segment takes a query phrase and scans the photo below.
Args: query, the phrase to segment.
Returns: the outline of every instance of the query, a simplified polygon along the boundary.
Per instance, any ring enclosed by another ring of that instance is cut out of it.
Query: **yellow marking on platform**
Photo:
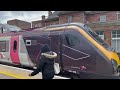
[[[13,67],[2,65],[0,65],[0,73],[8,76],[14,77],[18,79],[40,79],[41,78],[41,74],[40,74],[30,77],[31,76],[27,75],[33,71],[21,69]]]
[[[27,76],[25,73],[19,74],[20,73],[15,73],[11,72],[13,73],[6,71],[8,72],[4,71],[1,70],[0,72],[1,74],[5,74],[5,75],[13,77],[19,79],[40,79],[40,75],[39,78],[34,76],[30,77],[30,75],[29,77],[27,73]],[[23,75],[24,74],[26,75]]]
[[[2,71],[1,73],[0,71],[1,74],[5,74],[5,75],[9,76],[20,79],[24,79],[22,77],[14,75],[10,73]]]

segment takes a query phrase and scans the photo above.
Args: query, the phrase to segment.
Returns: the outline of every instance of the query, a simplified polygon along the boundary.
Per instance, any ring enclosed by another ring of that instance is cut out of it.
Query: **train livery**
[[[48,44],[50,47],[50,49],[58,54],[58,56],[55,61],[55,62],[59,63],[60,69],[60,73],[57,75],[73,78],[101,78],[105,77],[114,76],[118,73],[120,62],[119,58],[116,52],[108,45],[92,30],[86,25],[81,23],[68,23],[66,24],[54,25],[42,28],[39,28],[33,29],[29,31],[22,31],[24,30],[5,33],[4,33],[0,35],[0,63],[4,63],[26,67],[36,67],[39,62],[39,60],[41,52],[40,50],[43,45]]]

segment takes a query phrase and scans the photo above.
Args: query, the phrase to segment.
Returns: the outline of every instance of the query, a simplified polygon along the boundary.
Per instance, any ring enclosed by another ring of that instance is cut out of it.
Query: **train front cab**
[[[85,36],[96,48],[97,50],[98,48],[99,52],[97,56],[100,55],[101,52],[101,56],[104,58],[102,59],[103,58],[99,59],[101,58],[96,58],[96,62],[99,62],[98,63],[99,64],[96,63],[96,69],[99,67],[101,68],[101,70],[99,69],[98,68],[98,72],[101,71],[99,72],[104,74],[104,73],[108,74],[105,72],[109,72],[108,75],[115,76],[119,76],[120,61],[120,60],[117,54],[113,48],[112,48],[101,39],[97,34],[86,25],[83,25],[83,27],[80,27],[90,36],[85,35]],[[104,63],[102,63],[97,60],[101,60],[100,61],[104,60]],[[107,66],[110,67],[107,69],[106,70],[104,69],[108,67]],[[106,63],[107,65],[106,64],[105,66],[105,61],[108,63]],[[103,65],[103,69],[102,69],[102,65]],[[112,64],[112,69],[111,67]],[[112,70],[112,74],[111,72]]]
[[[60,54],[61,54],[60,56],[62,72],[64,73],[68,73],[70,77],[74,77],[74,75],[77,75],[77,78],[112,78],[108,76],[114,76],[117,72],[117,67],[119,67],[120,63],[119,58],[116,52],[113,51],[111,47],[104,42],[97,34],[86,25],[77,23],[72,23],[72,24],[60,26],[58,26],[46,29],[47,30],[57,30],[62,31],[60,34],[61,38],[62,38],[60,42],[61,49]]]
[[[101,52],[103,53],[104,57],[106,57],[106,59],[108,59],[111,63],[109,64],[112,64],[113,71],[113,75],[119,75],[118,69],[120,68],[120,60],[117,54],[114,49],[109,46],[109,45],[104,42],[106,41],[104,41],[92,30],[86,25],[83,26],[85,31],[95,40],[93,41],[92,39],[88,38],[90,41],[91,39],[91,41],[100,51]],[[104,68],[106,67],[105,65]]]
[[[120,70],[118,70],[120,67],[120,60],[116,52],[114,51],[116,50],[114,50],[100,38],[97,34],[86,25],[84,25],[80,28],[82,28],[84,33],[85,30],[86,34],[83,35],[96,47],[96,49],[100,50],[98,52],[98,53],[97,57],[98,56],[101,54],[102,58],[99,57],[100,58],[96,58],[96,69],[98,70],[99,73],[103,73],[104,75],[104,73],[112,76],[119,76],[119,72],[118,71]],[[104,60],[103,62],[105,63],[102,63],[102,61],[103,59]],[[97,69],[98,68],[100,67],[102,69]],[[105,70],[105,68],[107,68],[108,66],[108,69]],[[89,36],[86,35],[88,34]],[[103,65],[103,69],[102,67]],[[112,65],[112,69],[111,67]],[[111,72],[112,70],[112,74]],[[106,73],[107,72],[109,73]]]

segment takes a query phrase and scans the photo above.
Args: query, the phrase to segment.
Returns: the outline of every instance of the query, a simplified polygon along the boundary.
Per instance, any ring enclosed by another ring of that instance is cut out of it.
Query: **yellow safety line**
[[[2,74],[4,74],[8,76],[14,77],[20,79],[25,79],[19,76],[15,75],[14,75],[10,73],[2,71],[3,72],[0,72]]]

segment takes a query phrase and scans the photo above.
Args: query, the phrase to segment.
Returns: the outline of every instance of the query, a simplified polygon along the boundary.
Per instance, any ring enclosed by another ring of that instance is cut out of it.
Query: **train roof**
[[[61,24],[53,25],[45,27],[43,28],[53,28],[58,27],[69,26],[73,25],[82,27],[86,24],[80,23],[64,23],[66,24]]]
[[[86,24],[80,23],[65,23],[65,24],[51,25],[46,27],[40,28],[35,28],[37,29],[34,28],[30,30],[26,31],[25,30],[17,31],[13,31],[5,33],[0,34],[0,37],[7,36],[21,35],[26,36],[31,36],[33,34],[37,35],[41,33],[39,32],[42,32],[49,28],[54,28],[61,27],[75,25],[73,26],[78,26],[82,28],[84,28],[82,27]]]

